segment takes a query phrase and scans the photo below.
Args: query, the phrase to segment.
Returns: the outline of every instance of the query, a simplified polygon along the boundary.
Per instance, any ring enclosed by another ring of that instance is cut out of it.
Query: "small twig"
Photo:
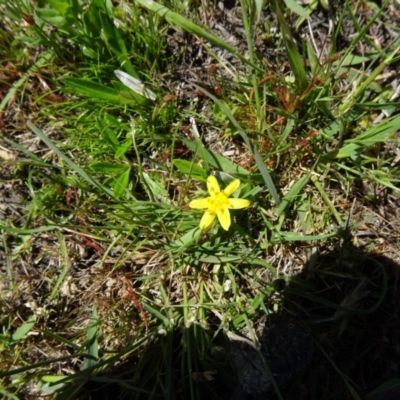
[[[140,302],[138,300],[136,295],[135,295],[131,281],[125,276],[125,281],[128,293],[131,300],[135,307],[140,311],[143,321],[144,324],[146,328],[146,331],[149,331],[149,326],[147,317],[144,309]]]

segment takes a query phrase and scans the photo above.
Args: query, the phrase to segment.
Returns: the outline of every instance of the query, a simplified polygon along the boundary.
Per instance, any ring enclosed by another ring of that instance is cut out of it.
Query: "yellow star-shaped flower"
[[[190,202],[189,207],[196,209],[206,209],[204,214],[200,222],[200,227],[202,230],[210,227],[217,215],[223,229],[228,230],[231,224],[230,209],[239,209],[248,207],[251,204],[249,200],[237,198],[229,198],[238,188],[240,184],[239,178],[231,182],[224,190],[220,190],[220,187],[216,178],[212,175],[207,178],[207,186],[210,197],[194,200]]]

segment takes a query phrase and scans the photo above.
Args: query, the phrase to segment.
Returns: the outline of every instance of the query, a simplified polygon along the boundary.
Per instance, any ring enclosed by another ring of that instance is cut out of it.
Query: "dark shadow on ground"
[[[255,350],[250,340],[240,340],[244,332],[237,332],[237,338],[228,338],[224,332],[213,332],[212,320],[208,331],[196,325],[187,330],[171,332],[160,336],[139,359],[132,359],[120,366],[118,370],[108,374],[107,378],[123,379],[124,385],[89,381],[79,399],[139,399],[160,398],[183,399],[228,399],[232,400],[273,399],[304,400],[319,399],[347,399],[388,400],[400,398],[400,394],[394,389],[374,395],[369,395],[380,385],[399,376],[400,356],[400,296],[398,292],[399,266],[387,257],[364,251],[347,244],[336,251],[319,254],[301,273],[285,282],[279,280],[273,283],[277,290],[274,295],[281,296],[282,303],[281,311],[273,316],[259,315],[263,327],[260,332],[260,351]],[[134,395],[128,386],[135,387],[142,391]],[[238,354],[242,357],[239,363],[233,360]],[[249,362],[249,368],[239,367]],[[241,348],[247,356],[240,355]],[[190,341],[192,348],[186,347]],[[189,369],[192,379],[190,384]]]

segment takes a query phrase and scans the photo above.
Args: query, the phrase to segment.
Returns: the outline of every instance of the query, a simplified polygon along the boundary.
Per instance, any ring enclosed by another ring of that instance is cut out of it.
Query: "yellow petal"
[[[231,221],[229,209],[226,207],[220,207],[217,211],[218,218],[220,222],[222,227],[227,231],[229,228],[231,224]]]
[[[230,196],[237,190],[240,185],[240,181],[241,180],[237,179],[233,181],[223,190],[225,194],[229,197]]]
[[[209,202],[208,198],[204,198],[200,199],[192,200],[189,205],[190,208],[199,209],[204,209],[209,207]]]
[[[220,188],[217,180],[214,175],[210,175],[207,179],[207,184],[208,192],[209,192],[211,196],[220,192]]]
[[[203,216],[200,222],[200,229],[206,229],[211,226],[216,216],[216,214],[213,214],[206,211]]]
[[[245,199],[235,198],[229,198],[228,201],[229,205],[228,206],[229,209],[239,209],[248,207],[250,205],[250,201]]]

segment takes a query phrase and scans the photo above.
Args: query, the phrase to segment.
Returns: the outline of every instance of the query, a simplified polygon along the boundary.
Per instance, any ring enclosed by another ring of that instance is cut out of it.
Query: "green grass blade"
[[[84,179],[89,183],[95,187],[96,187],[105,193],[114,198],[112,191],[102,185],[94,179],[62,152],[58,148],[43,132],[29,121],[27,124],[30,129],[53,151]]]
[[[277,15],[286,49],[287,54],[290,65],[297,83],[298,92],[300,93],[304,91],[308,84],[308,81],[304,65],[303,60],[300,54],[295,41],[292,35],[284,17],[280,9],[279,3],[275,0],[273,1],[274,9]]]
[[[365,132],[359,135],[355,138],[351,139],[345,141],[345,145],[340,149],[336,157],[340,159],[341,158],[346,158],[351,156],[362,151],[365,147],[376,145],[374,144],[385,142],[392,134],[398,130],[400,123],[400,116],[396,116],[386,120],[382,121],[381,123],[369,129]]]
[[[49,297],[49,301],[51,301],[56,297],[59,292],[58,290],[66,275],[69,269],[70,262],[64,236],[62,235],[60,231],[56,230],[55,233],[58,239],[60,246],[60,256],[64,261],[60,266],[59,268],[61,271],[59,276],[51,292]]]
[[[287,7],[294,13],[306,19],[309,17],[309,12],[307,12],[305,8],[302,7],[299,3],[294,0],[284,0]]]
[[[95,304],[93,307],[88,329],[87,334],[87,338],[86,345],[88,357],[85,357],[84,362],[82,366],[82,370],[96,366],[99,356],[98,345],[98,341],[99,321],[96,306]]]
[[[18,89],[26,82],[28,78],[47,62],[54,56],[54,52],[51,50],[42,55],[36,62],[35,64],[31,66],[25,74],[9,89],[7,93],[2,100],[0,104],[0,113],[4,110],[10,100],[15,94]]]
[[[93,82],[89,80],[77,78],[66,78],[64,81],[66,85],[75,91],[91,98],[98,99],[106,100],[119,103],[120,101],[119,96],[119,92],[116,90],[108,87],[99,83]]]
[[[216,153],[203,148],[202,154],[204,158],[206,158],[208,163],[216,168],[229,174],[238,175],[244,175],[244,176],[248,175],[248,171],[238,165],[235,164],[228,159]],[[198,143],[185,138],[181,138],[182,142],[191,150],[195,153]]]
[[[234,48],[214,34],[206,30],[184,17],[172,11],[168,8],[152,0],[133,0],[148,10],[156,13],[167,20],[171,24],[183,29],[191,34],[201,37],[210,43],[220,48],[225,49],[245,63],[260,71],[262,70],[255,66]]]
[[[130,75],[131,75],[135,78],[139,78],[138,74],[134,68],[128,56],[128,51],[124,41],[119,30],[111,19],[106,14],[100,13],[100,15],[102,26],[102,32],[104,32],[105,39],[109,47],[111,52],[117,57],[120,63]]]
[[[304,176],[297,181],[290,189],[288,193],[283,197],[281,202],[275,214],[279,217],[285,211],[289,204],[291,204],[297,197],[303,188],[308,182],[310,178],[310,174]]]

